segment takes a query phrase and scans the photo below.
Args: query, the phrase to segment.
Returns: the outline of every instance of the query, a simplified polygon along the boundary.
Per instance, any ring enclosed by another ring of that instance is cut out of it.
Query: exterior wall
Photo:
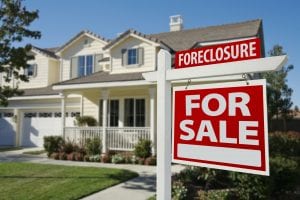
[[[100,94],[100,90],[89,90],[91,91],[86,91],[82,93],[83,97],[82,102],[82,115],[91,116],[92,116],[99,121],[98,117],[99,115],[99,107]]]
[[[34,60],[29,61],[29,64],[37,64],[37,73],[35,77],[29,77],[29,82],[24,82],[17,80],[13,80],[9,83],[5,83],[3,79],[2,80],[2,84],[4,85],[8,85],[12,87],[16,87],[18,85],[20,89],[27,89],[44,87],[48,86],[48,72],[50,59],[49,58],[45,56],[40,54],[36,54]],[[23,73],[23,70],[21,70],[20,73]],[[57,76],[59,75],[58,73]]]
[[[154,71],[156,68],[156,47],[139,39],[133,37],[129,37],[113,48],[111,50],[111,73],[130,73],[137,72]],[[143,57],[144,57],[143,63],[141,66],[137,65],[122,66],[122,52],[121,54],[122,49],[138,48],[141,47],[144,49],[144,53]]]
[[[59,80],[59,61],[57,60],[51,60],[53,59],[49,60],[48,75],[48,85],[50,85],[54,83],[57,83]]]
[[[124,105],[124,99],[127,98],[143,98],[145,99],[146,117],[146,126],[150,126],[150,105],[149,88],[147,87],[133,87],[129,88],[116,88],[109,90],[109,95],[108,99],[115,99],[119,100],[119,127],[123,127]],[[83,103],[82,101],[83,110],[82,114],[84,115],[93,116],[99,123],[99,107],[101,96],[101,89],[93,90],[86,91],[82,93],[83,97]]]
[[[61,56],[62,58],[62,81],[69,80],[70,78],[71,62],[71,58],[76,56],[83,55],[92,55],[102,53],[104,53],[102,49],[106,44],[105,42],[100,42],[99,40],[91,39],[90,37],[84,36],[77,41],[72,44],[72,47],[70,47],[63,51]],[[89,45],[85,45],[84,42],[86,39],[90,40],[90,41]],[[103,56],[105,57],[109,56],[107,54]]]

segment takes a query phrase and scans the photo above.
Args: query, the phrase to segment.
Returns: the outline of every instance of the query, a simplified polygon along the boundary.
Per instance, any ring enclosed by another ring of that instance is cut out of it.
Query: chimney
[[[178,31],[183,30],[183,20],[181,15],[172,15],[174,16],[170,16],[170,29],[171,33],[173,31]]]

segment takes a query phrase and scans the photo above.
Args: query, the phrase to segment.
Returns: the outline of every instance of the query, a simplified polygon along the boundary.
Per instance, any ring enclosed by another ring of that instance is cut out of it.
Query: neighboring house
[[[258,37],[262,42],[262,55],[264,55],[262,20],[255,20],[231,24],[184,30],[181,16],[172,16],[170,26],[170,32],[146,35],[134,30],[129,30],[110,41],[88,31],[82,31],[59,48],[51,49],[43,49],[34,47],[32,51],[35,55],[35,59],[32,63],[32,67],[25,72],[30,76],[30,83],[20,83],[19,87],[25,90],[24,96],[11,98],[9,107],[0,109],[0,145],[33,146],[42,146],[44,135],[62,135],[71,140],[75,140],[98,136],[105,140],[104,149],[125,150],[132,149],[138,138],[149,138],[155,145],[156,123],[156,98],[156,83],[151,83],[144,80],[141,73],[157,70],[157,55],[160,49],[167,49],[173,56],[178,51],[208,45]],[[98,119],[99,127],[75,127],[73,122],[76,115],[88,115]],[[242,79],[241,75],[223,78],[225,80],[233,80]],[[204,82],[199,79],[192,82]]]

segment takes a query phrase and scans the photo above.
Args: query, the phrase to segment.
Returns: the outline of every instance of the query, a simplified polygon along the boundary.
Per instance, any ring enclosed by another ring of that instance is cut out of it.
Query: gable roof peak
[[[68,46],[74,42],[76,40],[83,35],[87,35],[86,34],[90,36],[94,37],[107,43],[111,41],[110,40],[103,37],[89,30],[85,29],[83,30],[82,30],[74,36],[68,41],[58,49],[57,50],[56,52],[59,52],[63,50]]]

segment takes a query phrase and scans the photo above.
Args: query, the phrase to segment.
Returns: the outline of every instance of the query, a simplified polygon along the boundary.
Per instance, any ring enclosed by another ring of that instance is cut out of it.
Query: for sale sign
[[[269,175],[267,115],[266,98],[266,85],[265,80],[256,80],[254,81],[249,81],[190,86],[186,89],[185,87],[175,87],[173,91],[173,129],[172,148],[173,152],[172,157],[174,163],[193,165],[221,169],[265,175]]]
[[[181,68],[197,66],[213,64],[230,62],[253,59],[261,58],[261,47],[259,38],[253,38],[255,39],[250,39],[214,45],[208,46],[204,46],[200,48],[176,52],[175,57],[175,68]]]

